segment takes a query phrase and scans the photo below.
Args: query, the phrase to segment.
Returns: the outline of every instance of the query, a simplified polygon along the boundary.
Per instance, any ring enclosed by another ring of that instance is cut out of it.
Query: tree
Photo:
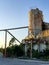
[[[13,45],[14,41],[15,43],[15,38],[13,37],[9,42],[9,46]]]
[[[22,44],[18,45],[17,44],[13,45],[14,41],[15,43],[15,38],[12,38],[9,42],[9,47],[6,48],[6,53],[7,57],[19,57],[24,55],[24,50],[23,52]]]

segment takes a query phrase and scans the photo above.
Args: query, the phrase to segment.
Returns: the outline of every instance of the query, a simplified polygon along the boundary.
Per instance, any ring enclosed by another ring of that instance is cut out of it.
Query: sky
[[[0,29],[15,28],[15,27],[28,26],[28,12],[30,9],[33,9],[33,8],[39,8],[43,12],[43,19],[44,21],[49,23],[49,0],[0,0]],[[15,36],[16,35],[19,40],[20,38],[24,38],[26,34],[27,35],[28,32],[27,29],[19,30],[13,32]],[[1,35],[1,34],[0,34]],[[2,37],[2,36],[1,37]]]

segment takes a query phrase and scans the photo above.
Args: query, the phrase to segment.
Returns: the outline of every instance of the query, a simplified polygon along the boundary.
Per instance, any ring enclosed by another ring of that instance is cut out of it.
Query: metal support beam
[[[21,27],[13,28],[5,29],[1,29],[0,31],[10,30],[14,30],[18,29],[16,30],[21,29],[28,28],[28,26],[23,26],[25,27]]]
[[[21,42],[16,38],[15,37],[15,36],[8,31],[7,31],[10,35],[16,39],[20,44]]]
[[[0,31],[5,31],[5,58],[6,56],[6,50],[7,38],[7,32],[17,40],[20,44],[21,42],[16,38],[15,38],[16,37],[12,35],[14,34],[12,34],[7,30],[16,30],[21,29],[28,28],[28,26],[23,26],[25,27],[20,27],[14,28],[2,29]]]
[[[27,42],[25,45],[25,56],[27,56]]]
[[[5,31],[5,58],[6,56],[6,50],[7,38],[7,31]]]

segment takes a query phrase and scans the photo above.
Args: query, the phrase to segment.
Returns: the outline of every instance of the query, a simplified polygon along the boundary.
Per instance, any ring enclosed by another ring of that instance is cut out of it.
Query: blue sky
[[[28,25],[28,11],[32,8],[38,8],[43,11],[43,18],[45,22],[49,22],[49,0],[0,0],[0,29],[9,28],[13,28],[17,27],[24,26]],[[16,33],[13,35],[17,34],[17,38],[22,36],[22,38],[26,35],[27,31],[26,33],[27,30],[28,29],[21,31],[20,30]],[[18,35],[19,35],[19,36],[18,37]]]
[[[48,8],[49,4],[49,0],[0,0],[0,29],[7,28],[16,27],[28,25],[28,10],[30,10],[32,8],[36,8],[36,7],[43,11],[44,19],[44,21],[49,22],[49,6]]]

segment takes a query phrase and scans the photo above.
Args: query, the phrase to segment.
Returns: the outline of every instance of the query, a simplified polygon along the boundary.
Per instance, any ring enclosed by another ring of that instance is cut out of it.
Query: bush
[[[33,58],[39,58],[40,57],[40,53],[36,50],[33,50],[32,55]]]
[[[19,57],[24,55],[24,52],[21,46],[19,45],[20,46],[16,45],[12,45],[14,46],[7,47],[6,50],[6,57]],[[5,53],[5,48],[4,50],[4,55]]]

